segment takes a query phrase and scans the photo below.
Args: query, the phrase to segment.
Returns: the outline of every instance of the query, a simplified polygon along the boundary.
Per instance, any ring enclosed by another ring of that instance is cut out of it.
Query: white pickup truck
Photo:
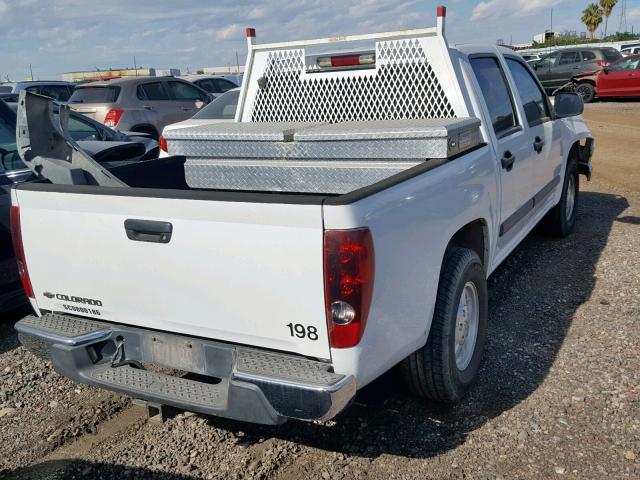
[[[112,178],[75,166],[67,182],[53,179],[79,149],[62,132],[39,142],[33,126],[43,123],[26,108],[35,97],[23,94],[18,129],[20,152],[36,173],[51,172],[47,180],[20,185],[11,190],[13,237],[23,283],[35,312],[15,325],[24,344],[51,359],[57,372],[81,382],[121,392],[146,401],[246,421],[277,425],[289,418],[312,420],[332,418],[349,405],[357,391],[399,363],[410,390],[423,397],[444,402],[458,402],[477,376],[487,329],[487,278],[539,222],[551,234],[567,236],[574,226],[578,201],[578,174],[591,174],[592,138],[581,117],[582,101],[576,94],[558,94],[552,104],[526,62],[513,51],[491,45],[449,46],[444,33],[445,8],[439,7],[436,28],[263,45],[255,43],[255,31],[248,29],[248,60],[235,123],[181,128],[167,138],[169,150],[182,155],[147,163],[150,173]],[[67,153],[47,164],[50,139],[70,146]]]

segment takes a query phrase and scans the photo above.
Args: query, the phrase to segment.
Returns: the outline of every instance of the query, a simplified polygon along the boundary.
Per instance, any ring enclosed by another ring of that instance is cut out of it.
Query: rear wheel
[[[412,392],[427,399],[447,403],[453,403],[461,400],[476,378],[479,369],[487,331],[488,299],[486,280],[482,264],[477,254],[469,249],[455,247],[448,251],[445,257],[440,278],[433,320],[426,345],[403,360],[402,370],[405,383]]]
[[[592,84],[587,82],[583,82],[578,84],[576,88],[576,92],[580,95],[585,103],[589,103],[593,101],[595,97],[596,93],[595,86]]]

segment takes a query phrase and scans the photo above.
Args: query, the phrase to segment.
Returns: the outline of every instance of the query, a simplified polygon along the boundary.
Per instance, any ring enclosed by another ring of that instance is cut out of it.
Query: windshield
[[[237,90],[228,91],[210,103],[193,116],[194,119],[223,119],[234,120],[240,91],[238,88]]]
[[[76,87],[68,102],[71,103],[112,103],[116,101],[120,92],[120,87],[112,86],[83,86],[81,87]]]
[[[15,113],[4,102],[0,101],[0,175],[13,171],[26,168],[19,156],[17,152],[15,132],[15,124],[16,118]]]

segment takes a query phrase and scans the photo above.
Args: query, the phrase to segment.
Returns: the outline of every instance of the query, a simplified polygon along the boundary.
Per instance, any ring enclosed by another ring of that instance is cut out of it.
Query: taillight
[[[607,67],[610,64],[607,61],[603,60],[597,60],[596,63],[597,66],[601,68]]]
[[[317,57],[317,65],[322,68],[359,66],[369,66],[375,64],[375,53],[367,53],[369,54],[353,55],[345,55],[325,57]]]
[[[35,298],[30,280],[26,262],[22,240],[20,217],[20,209],[16,206],[12,206],[10,209],[10,220],[12,240],[15,255],[17,262],[18,270],[24,291],[27,296],[31,298]]]
[[[168,153],[168,147],[166,139],[161,135],[159,138],[159,148],[163,151]]]
[[[106,115],[104,121],[105,125],[111,128],[115,128],[118,124],[124,112],[124,109],[111,109]]]
[[[324,258],[325,304],[330,344],[331,348],[349,348],[358,344],[364,332],[371,302],[374,279],[374,250],[372,237],[368,228],[349,230],[327,230],[324,234]]]

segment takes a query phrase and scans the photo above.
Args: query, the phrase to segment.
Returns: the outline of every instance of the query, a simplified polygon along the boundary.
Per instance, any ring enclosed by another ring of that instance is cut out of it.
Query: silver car
[[[240,86],[241,80],[239,80],[237,75],[233,76],[209,75],[201,75],[197,74],[195,75],[186,75],[179,77],[190,82],[205,90],[214,96],[217,97],[228,91],[236,88]]]
[[[72,109],[117,130],[124,131],[145,133],[157,140],[164,127],[191,117],[213,98],[210,94],[189,82],[173,77],[135,77],[88,83],[76,87],[68,102]]]

